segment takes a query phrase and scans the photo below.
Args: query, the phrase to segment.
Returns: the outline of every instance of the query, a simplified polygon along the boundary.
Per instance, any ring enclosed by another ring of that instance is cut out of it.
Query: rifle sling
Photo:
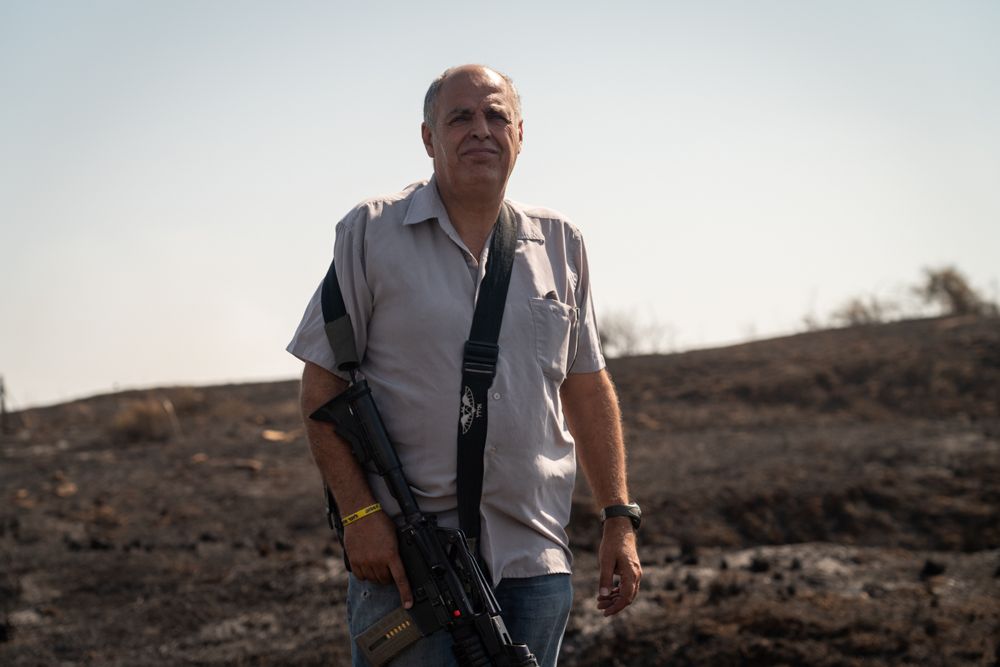
[[[484,467],[484,455],[487,433],[488,393],[495,377],[499,352],[498,341],[516,247],[516,236],[514,213],[504,202],[494,230],[484,277],[480,285],[469,337],[464,347],[457,445],[457,496],[460,527],[469,541],[471,550],[478,555],[478,542],[481,532],[480,509]]]

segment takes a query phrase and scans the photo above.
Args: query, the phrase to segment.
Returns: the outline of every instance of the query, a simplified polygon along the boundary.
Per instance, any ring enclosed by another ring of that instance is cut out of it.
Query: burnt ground
[[[596,529],[584,484],[578,490],[570,531],[575,552],[577,601],[564,644],[565,665],[1000,665],[1000,320],[951,318],[811,333],[714,350],[613,360],[610,367],[619,389],[627,433],[632,492],[647,514],[639,542],[645,573],[638,602],[614,620],[603,619],[594,608]],[[347,664],[341,554],[325,524],[319,482],[303,438],[296,405],[297,382],[170,389],[100,396],[12,415],[0,447],[0,661],[4,665],[102,664]]]

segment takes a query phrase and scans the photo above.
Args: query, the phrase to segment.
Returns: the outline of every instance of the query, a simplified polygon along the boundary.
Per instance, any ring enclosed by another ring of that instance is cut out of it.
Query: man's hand
[[[384,584],[396,583],[404,608],[409,609],[413,605],[411,589],[398,550],[398,543],[395,526],[390,518],[380,511],[346,526],[344,530],[344,548],[347,553],[353,573],[360,580],[369,580]]]
[[[627,517],[613,517],[605,521],[603,534],[599,551],[600,578],[597,605],[605,617],[616,614],[632,603],[638,592],[642,572],[636,549],[636,539],[631,523]],[[619,584],[614,584],[617,575]]]
[[[570,430],[576,442],[578,458],[592,489],[597,507],[626,504],[630,501],[627,489],[624,444],[616,393],[606,370],[593,373],[570,374],[563,382],[560,393]],[[598,608],[607,616],[616,614],[633,602],[638,592],[641,568],[637,554],[635,537],[630,520],[626,517],[611,517],[605,521],[599,553],[600,578],[599,583]]]

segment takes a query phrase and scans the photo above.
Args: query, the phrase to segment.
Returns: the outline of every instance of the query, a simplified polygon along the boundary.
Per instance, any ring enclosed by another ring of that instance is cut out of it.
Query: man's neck
[[[442,191],[439,186],[438,191],[452,225],[475,259],[479,260],[486,242],[497,220],[503,201],[504,192],[478,194],[474,196],[460,196]]]

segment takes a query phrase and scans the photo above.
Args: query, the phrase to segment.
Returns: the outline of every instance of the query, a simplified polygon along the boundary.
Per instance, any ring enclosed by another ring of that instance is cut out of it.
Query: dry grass
[[[147,397],[139,399],[130,399],[123,401],[117,412],[112,418],[107,428],[107,433],[113,442],[120,443],[149,442],[162,442],[182,435],[173,405],[168,399],[162,398]]]

